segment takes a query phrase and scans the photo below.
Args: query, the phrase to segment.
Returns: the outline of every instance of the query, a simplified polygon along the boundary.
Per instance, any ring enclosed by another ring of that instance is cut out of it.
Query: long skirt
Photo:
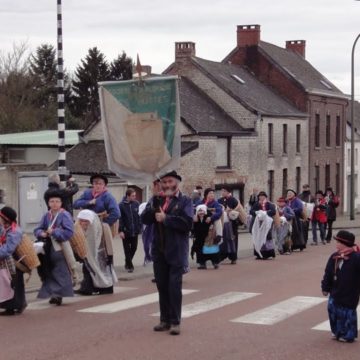
[[[331,330],[336,339],[343,339],[349,342],[353,341],[358,337],[357,314],[356,309],[351,309],[341,306],[335,304],[334,300],[331,296],[328,301],[328,312]]]
[[[71,274],[62,251],[55,251],[51,243],[44,245],[45,255],[40,255],[39,257],[41,264],[39,269],[38,269],[40,277],[42,281],[42,286],[38,294],[38,298],[61,297],[70,297],[74,296]]]
[[[25,296],[25,292],[24,281],[23,272],[17,269],[16,268],[16,273],[13,279],[14,293],[14,294],[13,298],[1,303],[0,304],[0,308],[2,308],[8,310],[14,310],[20,312],[21,312],[26,308],[27,304]]]
[[[220,261],[222,261],[227,258],[232,261],[237,259],[237,254],[238,240],[237,238],[238,234],[234,235],[234,228],[231,222],[225,222],[223,228],[223,241],[220,245]]]
[[[294,219],[293,218],[292,229],[291,237],[292,243],[292,249],[294,250],[298,249],[301,251],[306,248],[306,244],[304,240],[304,232],[302,222],[296,215]]]

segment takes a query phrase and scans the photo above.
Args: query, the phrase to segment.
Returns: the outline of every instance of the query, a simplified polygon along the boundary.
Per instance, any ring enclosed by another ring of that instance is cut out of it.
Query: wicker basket
[[[28,235],[24,234],[23,233],[22,239],[15,251],[16,255],[21,262],[30,270],[34,269],[40,266],[40,262],[33,245],[33,242]]]
[[[86,239],[83,230],[80,225],[80,224],[77,220],[74,225],[74,233],[70,240],[70,243],[73,250],[75,254],[79,256],[82,259],[86,258],[87,254],[86,245]]]

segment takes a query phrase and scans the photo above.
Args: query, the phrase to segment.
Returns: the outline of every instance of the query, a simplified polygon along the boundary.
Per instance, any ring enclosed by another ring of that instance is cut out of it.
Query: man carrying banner
[[[192,202],[190,198],[182,194],[179,189],[179,184],[183,178],[174,171],[170,171],[161,177],[161,183],[164,196],[160,197],[154,196],[150,200],[141,216],[143,223],[147,225],[155,224],[155,235],[152,253],[156,283],[159,294],[160,316],[160,323],[154,327],[154,331],[165,331],[170,330],[170,335],[179,335],[180,331],[182,296],[182,278],[187,261],[189,249],[189,233],[192,227],[193,211]]]

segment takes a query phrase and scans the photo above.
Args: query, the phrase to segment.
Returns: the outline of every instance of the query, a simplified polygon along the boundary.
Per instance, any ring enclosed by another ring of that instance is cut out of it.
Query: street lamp
[[[360,38],[360,34],[358,34],[353,44],[351,58],[351,165],[350,188],[350,221],[355,219],[355,213],[354,209],[355,205],[355,156],[354,158],[355,150],[355,144],[354,137],[355,133],[354,128],[355,127],[354,120],[354,71],[354,65],[355,49],[357,42]]]

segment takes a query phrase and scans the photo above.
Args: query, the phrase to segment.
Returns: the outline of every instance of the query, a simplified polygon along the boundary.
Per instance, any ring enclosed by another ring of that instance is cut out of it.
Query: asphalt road
[[[334,243],[309,248],[302,252],[296,252],[289,256],[277,256],[275,260],[259,261],[252,259],[248,234],[240,236],[240,260],[237,265],[224,264],[218,269],[198,270],[194,269],[184,277],[183,316],[181,336],[171,336],[167,333],[156,333],[151,329],[158,321],[158,317],[152,315],[158,312],[156,287],[150,282],[151,272],[147,271],[141,276],[119,282],[116,294],[90,297],[79,297],[64,300],[65,305],[56,307],[37,301],[34,294],[28,294],[29,306],[21,316],[1,317],[0,360],[20,359],[25,360],[75,359],[79,360],[106,359],[110,360],[215,359],[278,359],[317,359],[343,359],[360,359],[360,343],[344,344],[331,339],[330,332],[313,328],[327,328],[323,323],[327,320],[326,299],[321,295],[320,284],[326,262],[334,247]],[[360,234],[360,229],[355,229],[356,234]],[[140,273],[141,268],[134,270]]]

